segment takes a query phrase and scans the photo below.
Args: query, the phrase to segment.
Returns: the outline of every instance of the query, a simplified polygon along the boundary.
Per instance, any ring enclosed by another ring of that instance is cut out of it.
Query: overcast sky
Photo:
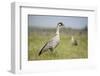
[[[64,26],[67,27],[74,28],[78,29],[83,28],[87,25],[88,25],[88,18],[86,17],[80,17],[66,16],[50,16],[36,15],[29,15],[28,18],[28,24],[29,26],[42,27],[46,27],[47,29],[47,27],[51,28],[54,27],[55,28],[56,27],[58,22],[63,22]]]

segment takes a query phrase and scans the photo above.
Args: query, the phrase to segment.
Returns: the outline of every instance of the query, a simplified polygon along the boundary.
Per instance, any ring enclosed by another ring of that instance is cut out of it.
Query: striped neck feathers
[[[56,35],[59,35],[59,26],[57,26],[56,33]]]

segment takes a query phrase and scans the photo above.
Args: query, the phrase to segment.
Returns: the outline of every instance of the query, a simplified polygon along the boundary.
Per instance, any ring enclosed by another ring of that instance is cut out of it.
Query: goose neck
[[[56,35],[59,35],[59,26],[57,26],[56,33]]]

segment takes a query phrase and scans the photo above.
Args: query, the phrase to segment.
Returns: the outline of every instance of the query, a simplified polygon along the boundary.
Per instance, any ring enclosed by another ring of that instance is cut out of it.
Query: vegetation
[[[53,52],[53,53],[49,51],[44,53],[40,56],[38,56],[38,54],[40,50],[46,42],[52,38],[55,34],[55,29],[50,29],[44,28],[46,29],[32,28],[27,29],[29,30],[28,35],[28,59],[29,61],[34,60],[50,60],[54,59],[52,60],[57,59],[72,59],[87,58],[88,56],[88,50],[86,49],[88,49],[87,45],[88,47],[87,39],[88,41],[87,36],[87,31],[75,29],[67,28],[63,28],[60,32],[60,39],[61,37],[60,44],[55,48],[55,52]],[[71,36],[74,35],[75,39],[77,39],[79,44],[78,46],[72,46],[71,43]]]

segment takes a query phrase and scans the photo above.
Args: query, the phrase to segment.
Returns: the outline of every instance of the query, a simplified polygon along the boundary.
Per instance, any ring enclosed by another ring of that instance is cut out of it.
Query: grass
[[[55,52],[53,53],[52,53],[49,51],[44,53],[40,56],[38,56],[39,51],[47,41],[53,37],[54,33],[50,34],[51,33],[45,33],[45,34],[41,32],[42,33],[31,32],[30,34],[29,32],[28,41],[28,59],[29,61],[36,60],[45,60],[60,59],[74,59],[87,58],[88,56],[88,52],[87,48],[88,50],[87,45],[88,47],[87,42],[87,34],[82,34],[81,36],[77,34],[75,34],[75,38],[78,40],[79,44],[78,46],[72,46],[71,43],[71,37],[70,33],[69,35],[61,33],[60,36],[61,37],[60,44],[55,48]]]

